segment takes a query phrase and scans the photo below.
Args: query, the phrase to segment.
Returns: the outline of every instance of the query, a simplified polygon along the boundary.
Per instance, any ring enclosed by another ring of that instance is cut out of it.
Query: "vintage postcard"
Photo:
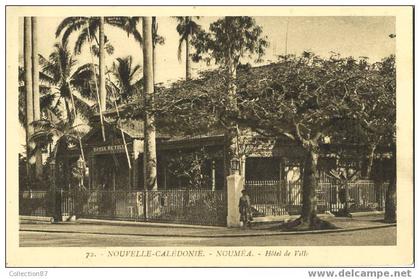
[[[267,7],[77,6],[7,6],[6,11],[6,140],[7,267],[328,267],[411,266],[413,262],[414,223],[413,214],[413,34],[414,8],[410,6],[273,6]]]

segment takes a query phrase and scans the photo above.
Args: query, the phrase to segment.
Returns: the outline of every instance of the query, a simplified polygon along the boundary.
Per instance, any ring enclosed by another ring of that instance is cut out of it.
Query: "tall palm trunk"
[[[152,40],[153,52],[152,56],[153,64],[153,83],[155,86],[156,82],[156,55],[157,57],[156,48],[157,43],[154,39],[154,36],[157,36],[157,21],[156,17],[152,17]]]
[[[186,45],[186,80],[190,80],[191,78],[192,73],[191,64],[191,56],[190,51],[191,53],[190,39],[190,35],[187,35],[186,42],[185,41]]]
[[[152,62],[153,66],[153,83],[155,86],[156,82],[156,47],[157,46],[153,45],[153,53],[152,57],[153,63]]]
[[[34,115],[33,117],[34,121],[40,120],[41,113],[40,110],[39,82],[39,70],[38,47],[38,32],[37,26],[38,26],[36,17],[31,17],[32,29],[32,75],[33,97],[33,111]],[[43,170],[42,161],[42,155],[41,150],[37,149],[35,155],[35,176],[37,179],[41,179]]]
[[[33,121],[33,102],[32,79],[32,70],[31,47],[31,17],[24,17],[24,63],[25,79],[26,101],[26,140],[27,166],[27,171],[28,181],[31,181],[32,175],[32,165],[29,158],[31,153],[31,148],[30,139],[33,133],[33,127],[30,125]]]
[[[145,117],[144,134],[145,147],[144,152],[144,161],[145,167],[144,184],[145,190],[157,189],[157,167],[156,144],[156,130],[153,112],[154,92],[153,61],[153,52],[152,29],[152,17],[143,17],[143,38],[144,42],[143,47],[143,60],[144,92],[144,96],[146,107]]]
[[[105,77],[105,51],[104,47],[105,43],[104,26],[104,17],[100,17],[99,36],[99,84],[100,84],[99,88],[100,102],[101,110],[104,111],[106,110],[106,98]]]

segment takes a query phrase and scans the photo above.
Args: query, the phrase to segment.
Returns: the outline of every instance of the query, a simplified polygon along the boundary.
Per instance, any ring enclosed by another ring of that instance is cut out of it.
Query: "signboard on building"
[[[123,144],[119,145],[115,145],[101,146],[93,147],[93,153],[98,154],[105,154],[116,153],[120,153],[125,152],[125,149]]]

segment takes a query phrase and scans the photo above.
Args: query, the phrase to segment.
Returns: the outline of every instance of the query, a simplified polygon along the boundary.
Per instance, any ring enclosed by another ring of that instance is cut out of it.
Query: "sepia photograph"
[[[369,8],[359,7],[360,14],[341,8],[321,15],[319,9],[290,12],[292,7],[245,9],[237,15],[230,7],[215,9],[204,7],[182,11],[165,7],[127,7],[123,10],[73,7],[67,13],[64,7],[7,7],[6,31],[16,40],[7,42],[8,66],[7,104],[8,132],[14,135],[7,157],[13,157],[6,169],[14,183],[7,182],[8,219],[8,234],[15,238],[6,245],[17,252],[35,248],[86,249],[76,257],[93,260],[119,258],[160,260],[162,266],[171,256],[188,260],[215,257],[235,267],[241,258],[263,262],[265,258],[311,258],[318,249],[394,249],[393,256],[398,257],[404,237],[404,262],[412,256],[413,227],[412,74],[412,53],[407,51],[412,45],[411,29],[412,21],[412,7],[386,7],[370,15]],[[398,19],[405,16],[404,26]]]

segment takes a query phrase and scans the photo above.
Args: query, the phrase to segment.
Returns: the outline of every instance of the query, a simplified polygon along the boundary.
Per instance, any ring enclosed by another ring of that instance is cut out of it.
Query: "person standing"
[[[242,195],[239,201],[240,221],[243,222],[244,227],[249,225],[251,220],[252,220],[251,209],[251,205],[250,198],[245,189],[241,191]]]

